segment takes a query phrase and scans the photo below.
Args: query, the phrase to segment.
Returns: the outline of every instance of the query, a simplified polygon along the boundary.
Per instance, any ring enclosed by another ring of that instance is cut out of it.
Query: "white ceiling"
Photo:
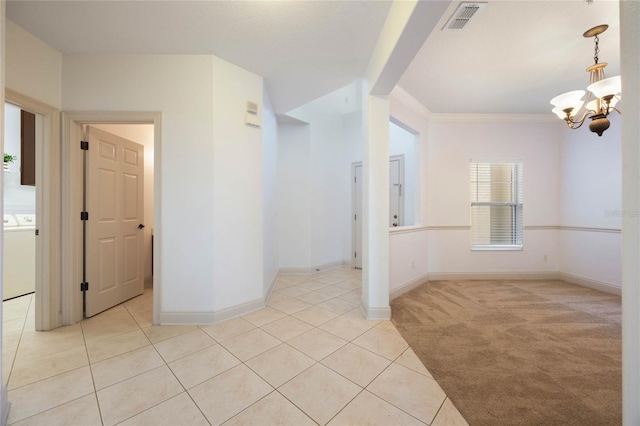
[[[590,80],[586,68],[593,64],[593,38],[584,38],[582,34],[588,29],[600,24],[608,24],[609,28],[600,38],[600,62],[608,62],[606,76],[620,75],[618,0],[594,0],[590,5],[582,0],[560,1],[504,1],[491,1],[471,19],[463,30],[441,30],[460,2],[452,3],[398,84],[432,112],[441,113],[549,113],[552,107],[548,102],[555,96],[571,90],[585,89]]]
[[[177,0],[109,1],[9,0],[7,4],[7,17],[36,36],[64,53],[183,54],[213,54],[264,77],[277,112],[283,113],[348,84],[363,75],[390,6],[390,1],[363,0],[345,1],[215,1]],[[609,62],[607,76],[620,74],[618,0],[595,0],[590,5],[582,0],[550,1],[493,0],[462,30],[439,30],[460,2],[453,2],[398,84],[430,110],[439,113],[544,113],[550,111],[549,100],[556,95],[570,90],[587,88],[588,76],[584,69],[593,63],[593,40],[583,38],[582,33],[590,27],[605,23],[611,27],[600,37],[601,61]]]
[[[279,112],[284,112],[348,84],[363,75],[390,6],[390,1],[133,1],[61,1],[57,0],[39,1],[16,0],[7,2],[7,18],[65,54],[213,54],[264,77],[275,108]]]

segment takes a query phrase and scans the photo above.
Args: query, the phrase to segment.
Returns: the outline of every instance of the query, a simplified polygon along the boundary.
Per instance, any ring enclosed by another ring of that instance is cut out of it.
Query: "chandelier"
[[[588,128],[599,136],[611,126],[607,115],[613,110],[622,113],[615,105],[621,100],[621,76],[605,78],[604,69],[608,63],[604,62],[599,63],[599,57],[598,36],[608,29],[608,25],[600,25],[586,31],[583,35],[586,38],[594,37],[594,59],[595,63],[586,69],[590,76],[590,83],[587,87],[587,93],[583,90],[576,90],[562,94],[552,99],[550,103],[555,106],[552,111],[560,118],[566,121],[569,128],[576,129],[582,126],[587,118],[591,120]]]

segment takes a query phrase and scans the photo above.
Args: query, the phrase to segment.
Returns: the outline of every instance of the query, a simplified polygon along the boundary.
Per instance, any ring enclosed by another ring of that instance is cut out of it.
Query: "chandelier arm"
[[[587,110],[583,115],[581,119],[577,121],[573,120],[569,117],[565,118],[565,120],[569,126],[570,128],[575,129],[579,128],[582,125],[589,114],[590,113],[595,114],[595,111],[589,110]],[[572,126],[576,124],[580,124],[578,126],[574,127]]]
[[[574,122],[569,120],[568,119],[567,124],[570,129],[577,129],[581,127],[584,123],[584,120],[578,122]],[[575,124],[578,124],[576,127]]]
[[[617,113],[621,115],[622,114],[621,110],[614,106],[610,106],[609,108],[616,111]]]

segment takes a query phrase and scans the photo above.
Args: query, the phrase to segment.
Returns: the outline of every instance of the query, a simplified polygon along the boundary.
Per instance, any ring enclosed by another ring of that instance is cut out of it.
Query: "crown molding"
[[[422,118],[428,121],[441,122],[473,122],[496,123],[560,123],[556,115],[551,113],[537,114],[485,114],[463,113],[434,113],[427,108],[408,92],[397,84],[391,93],[391,96],[420,116]]]
[[[424,119],[428,121],[432,121],[434,114],[404,89],[397,84],[392,91],[390,95],[391,96],[410,109],[419,116]]]
[[[462,114],[440,113],[433,113],[431,121],[439,122],[472,122],[495,123],[560,123],[556,115],[550,114]]]

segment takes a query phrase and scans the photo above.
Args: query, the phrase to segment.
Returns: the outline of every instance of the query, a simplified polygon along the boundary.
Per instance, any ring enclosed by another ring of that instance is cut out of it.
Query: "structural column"
[[[640,3],[636,0],[625,0],[620,2],[620,26],[622,87],[624,99],[622,121],[623,192],[622,253],[622,315],[623,369],[622,373],[623,387],[623,425],[640,425],[640,348],[640,213],[640,120],[640,49]]]
[[[391,315],[389,304],[389,221],[388,217],[389,207],[389,102],[387,96],[373,96],[369,95],[367,105],[367,135],[364,146],[363,171],[364,182],[363,191],[363,281],[362,308],[367,318],[372,320],[389,319]]]

